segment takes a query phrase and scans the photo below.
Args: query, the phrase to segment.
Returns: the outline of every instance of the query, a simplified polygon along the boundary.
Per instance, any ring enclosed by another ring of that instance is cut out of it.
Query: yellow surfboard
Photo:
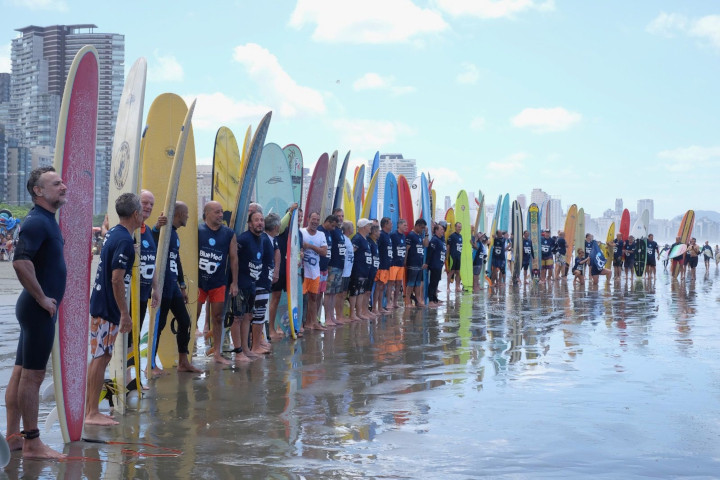
[[[368,219],[369,214],[372,202],[370,201],[373,197],[376,189],[379,176],[378,171],[376,171],[371,180],[369,184],[364,197],[366,201],[363,204],[360,215],[360,218],[364,218]]]
[[[350,221],[353,225],[353,231],[351,236],[355,234],[357,221],[355,217],[355,206],[349,183],[346,180],[343,191],[343,209],[345,216],[345,221]]]
[[[216,135],[213,160],[213,185],[211,197],[213,201],[219,202],[222,206],[224,213],[224,218],[228,226],[230,221],[232,212],[235,208],[235,197],[238,189],[241,163],[241,156],[236,139],[232,131],[227,127],[224,126],[219,128]]]
[[[148,226],[154,226],[161,211],[168,215],[168,228],[172,222],[171,212],[174,211],[174,201],[170,202],[174,187],[176,191],[176,199],[186,203],[189,211],[187,225],[177,230],[180,241],[180,256],[183,267],[188,298],[187,310],[191,320],[189,350],[191,357],[195,341],[198,262],[198,214],[194,138],[191,125],[187,128],[181,171],[175,172],[179,178],[174,186],[174,175],[167,176],[171,170],[182,139],[179,138],[188,109],[181,97],[167,92],[157,97],[151,106],[147,119],[148,131],[144,139],[142,167],[142,187],[154,193],[156,204],[153,213],[147,222]],[[172,313],[168,313],[166,328],[162,333],[157,349],[158,357],[164,368],[176,365],[178,356],[176,339],[171,330]],[[161,258],[160,253],[163,233],[161,230],[158,252],[156,273],[158,280],[162,279],[167,258]],[[151,360],[154,334],[152,328],[149,332],[148,355]],[[151,310],[150,327],[155,325],[155,312]],[[157,205],[165,205],[161,210]]]

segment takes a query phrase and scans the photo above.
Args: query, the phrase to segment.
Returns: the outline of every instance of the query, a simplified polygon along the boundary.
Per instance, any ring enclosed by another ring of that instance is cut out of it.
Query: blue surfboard
[[[371,204],[369,216],[370,219],[378,219],[377,205],[377,201],[378,197],[377,193],[379,189],[377,187],[371,200]],[[379,168],[379,152],[376,152],[373,162],[370,174],[370,178],[373,178],[374,175]],[[369,201],[366,198],[365,201]]]

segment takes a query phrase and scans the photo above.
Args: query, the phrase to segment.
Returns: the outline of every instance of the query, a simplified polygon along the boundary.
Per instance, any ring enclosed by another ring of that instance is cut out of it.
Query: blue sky
[[[295,142],[302,148],[307,166],[323,152],[352,150],[354,163],[366,162],[376,152],[399,152],[418,161],[419,170],[432,172],[440,196],[455,195],[460,188],[484,191],[491,202],[501,193],[527,194],[536,186],[561,198],[565,209],[573,202],[595,216],[612,207],[619,196],[632,211],[638,198],[655,198],[655,217],[668,218],[690,209],[717,209],[717,169],[720,164],[718,79],[720,75],[720,7],[715,2],[510,0],[366,0],[362,2],[330,0],[197,2],[137,2],[105,3],[65,0],[0,0],[0,71],[9,71],[9,44],[17,28],[29,25],[95,23],[99,31],[125,33],[127,69],[141,55],[149,60],[146,112],[155,95],[168,91],[198,100],[194,125],[198,159],[210,163],[216,129],[227,124],[240,138],[249,124],[256,124],[268,109],[274,112],[268,140],[282,145]]]

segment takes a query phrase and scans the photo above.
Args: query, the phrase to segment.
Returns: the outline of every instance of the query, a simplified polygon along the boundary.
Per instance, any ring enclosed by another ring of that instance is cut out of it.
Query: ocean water
[[[446,478],[717,478],[720,474],[720,276],[714,265],[706,275],[701,264],[696,281],[676,282],[660,271],[655,284],[636,282],[579,287],[564,281],[558,284],[514,287],[448,297],[441,283],[444,306],[436,310],[402,309],[375,322],[355,323],[321,333],[307,333],[300,341],[275,341],[273,354],[250,364],[224,369],[198,357],[193,360],[207,370],[203,375],[171,374],[153,380],[145,397],[112,428],[86,427],[85,438],[157,445],[182,451],[178,456],[145,456],[169,452],[149,447],[83,443],[64,446],[56,424],[42,438],[55,448],[86,459],[61,463],[21,460],[17,452],[5,472],[8,478],[292,478]],[[13,363],[18,329],[14,317],[13,295],[0,297],[0,375],[5,386]],[[41,424],[55,402],[48,398],[41,403]],[[140,455],[123,452],[123,448],[145,453]]]

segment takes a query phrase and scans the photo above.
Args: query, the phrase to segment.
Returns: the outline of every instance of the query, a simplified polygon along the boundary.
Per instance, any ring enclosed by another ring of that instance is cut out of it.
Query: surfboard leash
[[[91,439],[82,437],[82,441],[92,443],[110,445],[132,446],[141,447],[158,450],[166,453],[155,453],[136,450],[129,448],[122,448],[120,453],[141,457],[178,457],[184,454],[182,450],[164,447],[148,443],[136,442],[128,442],[108,441],[96,439]]]

